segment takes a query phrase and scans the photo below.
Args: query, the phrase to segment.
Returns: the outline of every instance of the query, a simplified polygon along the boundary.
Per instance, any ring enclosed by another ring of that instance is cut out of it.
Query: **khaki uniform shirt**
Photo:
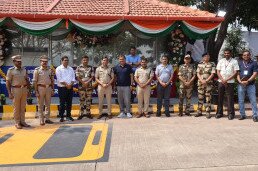
[[[38,67],[36,68],[35,68],[33,76],[33,82],[39,84],[48,85],[52,85],[52,82],[54,75],[53,71],[50,68],[44,69],[42,67]]]
[[[85,82],[87,81],[91,78],[94,77],[94,71],[93,67],[89,65],[85,67],[82,64],[78,66],[75,73],[76,73],[76,77],[80,77],[78,78],[83,79],[81,80]],[[82,85],[79,81],[79,85],[78,87],[79,89],[84,87]],[[89,86],[92,86],[92,80],[89,84]]]
[[[196,74],[196,72],[193,65],[189,64],[191,65],[188,66],[184,64],[183,64],[179,67],[179,71],[178,76],[180,76],[185,80],[190,81]],[[181,80],[180,83],[180,88],[184,88],[184,84]]]
[[[215,64],[212,62],[208,62],[207,64],[203,62],[202,61],[199,65],[198,63],[197,71],[195,72],[199,73],[199,74],[203,80],[207,80],[210,76],[212,74],[216,73]],[[198,81],[198,85],[201,85],[201,83],[199,79]],[[207,83],[210,84],[212,83],[212,80],[211,80]]]
[[[138,78],[139,82],[142,84],[146,83],[150,78],[154,77],[154,73],[151,68],[148,68],[148,67],[144,69],[143,67],[139,67],[141,68],[137,68],[135,72],[134,76]]]
[[[10,81],[12,87],[13,86],[18,86],[27,85],[27,72],[25,68],[26,67],[21,67],[23,68],[19,69],[16,67],[12,67],[8,69],[6,79],[8,81]]]
[[[100,82],[104,84],[108,84],[111,80],[112,79],[114,78],[114,72],[112,68],[113,67],[108,66],[106,67],[100,66],[96,69],[95,74],[95,78],[98,78]]]

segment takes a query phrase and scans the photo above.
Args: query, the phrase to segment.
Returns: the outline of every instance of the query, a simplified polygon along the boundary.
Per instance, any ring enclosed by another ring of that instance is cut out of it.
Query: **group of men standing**
[[[147,66],[147,59],[136,54],[136,48],[131,46],[130,55],[126,56],[122,55],[118,56],[119,64],[113,68],[108,65],[108,57],[104,56],[99,67],[94,71],[93,67],[88,64],[89,60],[88,56],[83,56],[81,63],[74,72],[73,68],[69,66],[69,59],[66,55],[61,58],[61,65],[57,67],[55,73],[48,66],[48,57],[43,55],[40,59],[41,66],[35,69],[33,76],[33,84],[38,102],[38,109],[40,121],[40,125],[50,124],[54,123],[50,120],[50,109],[51,97],[54,93],[54,75],[56,74],[60,105],[59,110],[60,122],[64,122],[64,114],[66,110],[66,120],[73,121],[71,114],[73,91],[73,86],[77,79],[80,98],[80,113],[78,119],[79,120],[85,117],[92,119],[91,110],[91,106],[93,87],[93,82],[94,76],[98,86],[99,114],[98,119],[104,116],[103,109],[103,103],[104,97],[106,97],[108,109],[106,114],[110,120],[113,117],[111,111],[112,89],[112,84],[116,83],[118,101],[120,109],[119,118],[132,117],[131,110],[131,87],[135,81],[137,85],[138,113],[137,118],[144,116],[149,118],[149,103],[151,91],[151,83],[154,77],[154,73],[152,69]],[[234,119],[235,115],[234,106],[234,83],[236,76],[238,81],[238,92],[241,120],[246,118],[244,107],[244,97],[246,92],[251,102],[253,114],[253,121],[258,122],[254,80],[257,74],[257,62],[251,60],[249,51],[244,51],[242,60],[238,61],[232,58],[231,51],[227,48],[224,52],[224,58],[219,61],[216,68],[214,63],[209,61],[210,57],[207,53],[203,54],[202,61],[198,64],[197,71],[191,63],[191,56],[187,54],[184,58],[184,63],[179,68],[179,116],[183,116],[183,114],[190,116],[191,97],[193,92],[194,80],[198,77],[198,110],[195,117],[201,116],[204,100],[206,97],[206,117],[211,119],[211,94],[213,83],[213,78],[217,69],[217,74],[219,78],[218,95],[218,109],[215,117],[220,119],[223,115],[223,103],[225,91],[227,93],[228,113],[228,119]],[[7,89],[9,94],[9,98],[13,99],[15,124],[17,129],[31,126],[25,123],[25,109],[27,93],[27,89],[29,85],[28,76],[25,68],[21,66],[21,56],[18,55],[13,57],[14,67],[10,68],[7,73]],[[165,116],[170,117],[169,106],[171,86],[171,82],[173,78],[174,70],[167,55],[161,56],[161,63],[156,68],[155,73],[157,81],[157,111],[156,116],[160,118],[162,105],[165,107]],[[183,113],[183,104],[185,98],[187,104]],[[45,104],[45,115],[43,110]]]

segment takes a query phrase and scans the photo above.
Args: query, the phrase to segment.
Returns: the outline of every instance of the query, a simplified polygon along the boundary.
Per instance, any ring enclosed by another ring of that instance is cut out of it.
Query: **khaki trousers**
[[[24,124],[25,122],[25,112],[27,97],[27,87],[22,87],[24,88],[12,88],[12,92],[14,96],[13,102],[14,112],[14,119],[16,124]]]
[[[103,111],[103,105],[104,95],[106,95],[107,104],[108,108],[108,115],[111,115],[111,105],[112,91],[112,87],[111,85],[109,86],[105,88],[104,88],[100,86],[98,86],[98,91],[99,107],[99,114],[101,115]]]
[[[146,88],[142,88],[138,86],[137,85],[137,90],[138,106],[138,114],[143,114],[141,113],[148,114],[149,108],[149,102],[150,98],[151,88],[150,86],[144,87]]]
[[[52,88],[50,87],[47,88],[43,87],[39,87],[41,86],[38,87],[39,97],[37,97],[38,105],[38,112],[40,120],[44,121],[44,117],[47,121],[48,120],[50,116],[50,112],[51,96]],[[45,116],[43,112],[44,107],[45,104]]]

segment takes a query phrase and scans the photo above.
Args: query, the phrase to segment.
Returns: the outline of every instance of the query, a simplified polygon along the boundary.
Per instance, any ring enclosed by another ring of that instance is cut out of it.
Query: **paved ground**
[[[81,121],[76,121],[72,124],[90,124],[99,123],[107,124],[112,127],[112,132],[111,143],[108,161],[104,162],[95,161],[90,163],[61,164],[0,167],[0,170],[15,170],[19,171],[46,170],[54,170],[58,171],[63,170],[111,171],[136,170],[210,170],[254,170],[258,170],[258,152],[257,148],[258,142],[258,123],[254,123],[250,118],[243,121],[236,120],[229,121],[226,117],[218,120],[214,118],[208,120],[204,117],[197,118],[193,117],[179,117],[174,115],[170,118],[162,117],[160,118],[152,117],[148,119],[146,118],[120,119],[116,118],[111,120],[94,120],[90,121],[86,119]],[[0,131],[12,125],[12,121],[0,121]],[[38,122],[36,119],[27,121],[37,128]],[[250,117],[251,113],[249,110],[248,114]],[[0,149],[3,144],[0,143]]]

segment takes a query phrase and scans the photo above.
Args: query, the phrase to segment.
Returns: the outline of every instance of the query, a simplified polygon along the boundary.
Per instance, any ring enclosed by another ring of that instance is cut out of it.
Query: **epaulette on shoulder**
[[[15,69],[14,65],[13,67],[10,67],[9,70],[11,70]]]

